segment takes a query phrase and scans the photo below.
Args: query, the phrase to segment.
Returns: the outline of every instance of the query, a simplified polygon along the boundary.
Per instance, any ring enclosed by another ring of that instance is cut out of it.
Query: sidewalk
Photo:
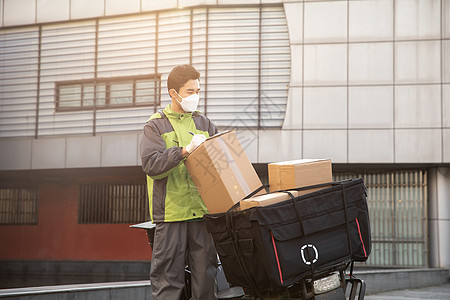
[[[376,294],[367,295],[363,298],[366,300],[417,300],[421,299],[434,300],[439,300],[443,299],[450,300],[450,283],[445,284],[437,286],[430,286],[422,288],[416,289],[407,289]]]

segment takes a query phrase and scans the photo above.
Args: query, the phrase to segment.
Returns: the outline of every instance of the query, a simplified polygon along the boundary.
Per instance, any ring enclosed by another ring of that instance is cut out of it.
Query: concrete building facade
[[[190,0],[0,0],[0,173],[3,189],[46,186],[51,182],[76,188],[87,183],[141,183],[139,144],[143,125],[151,114],[170,102],[165,83],[169,70],[176,64],[193,64],[201,73],[201,110],[222,129],[237,128],[240,140],[252,162],[264,178],[266,163],[305,158],[331,158],[336,176],[364,175],[372,192],[373,208],[375,265],[450,267],[450,174],[450,0],[444,0]],[[17,230],[21,226],[2,221],[0,239],[9,238],[9,230]],[[14,254],[14,247],[0,255],[1,260],[25,259]],[[399,257],[412,257],[418,253],[421,258],[404,261]],[[131,179],[118,177],[124,169]],[[44,254],[30,259],[52,259]],[[395,235],[396,243],[388,242]],[[71,176],[72,171],[83,176]],[[101,260],[101,255],[89,259]],[[89,176],[92,170],[98,177]],[[78,257],[59,257],[70,260]]]

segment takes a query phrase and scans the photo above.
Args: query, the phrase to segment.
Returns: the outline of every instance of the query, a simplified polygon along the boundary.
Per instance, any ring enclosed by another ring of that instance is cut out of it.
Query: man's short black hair
[[[190,65],[179,65],[175,67],[174,67],[170,73],[167,80],[167,87],[169,92],[171,90],[169,89],[174,89],[178,93],[180,89],[187,81],[191,80],[195,80],[200,78],[200,74],[195,68]]]

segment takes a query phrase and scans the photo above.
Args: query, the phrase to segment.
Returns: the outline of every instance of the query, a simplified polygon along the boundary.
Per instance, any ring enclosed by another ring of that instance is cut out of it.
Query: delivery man
[[[215,249],[211,235],[206,231],[202,218],[208,211],[184,165],[184,159],[208,137],[217,133],[217,128],[208,118],[200,114],[197,110],[199,99],[200,86],[199,82],[200,74],[195,68],[189,65],[183,65],[174,67],[168,76],[167,85],[169,94],[172,100],[164,109],[151,116],[144,127],[141,148],[142,167],[147,176],[147,182],[151,220],[156,224],[150,276],[153,300],[179,300],[184,286],[184,271],[187,261],[191,270],[191,281],[192,299],[217,299],[216,282],[217,258]]]

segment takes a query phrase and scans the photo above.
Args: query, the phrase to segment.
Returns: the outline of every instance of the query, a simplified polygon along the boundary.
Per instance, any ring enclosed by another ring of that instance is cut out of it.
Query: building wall
[[[330,1],[252,0],[175,0],[165,1],[143,0],[122,1],[117,0],[0,0],[2,30],[19,31],[26,27],[46,26],[57,31],[78,22],[94,23],[98,20],[108,22],[117,17],[131,22],[148,13],[163,12],[168,15],[182,13],[186,14],[186,9],[236,7],[255,9],[261,4],[281,7],[284,12],[288,31],[286,39],[279,42],[289,44],[290,58],[288,66],[284,66],[285,58],[265,61],[276,70],[282,63],[284,70],[289,69],[289,79],[285,89],[287,103],[283,103],[283,118],[280,126],[261,128],[239,128],[239,138],[252,162],[259,163],[303,158],[328,157],[337,165],[370,164],[394,167],[418,165],[445,168],[450,161],[450,2],[446,0],[337,0]],[[68,129],[77,125],[73,120],[53,115],[53,94],[41,94],[51,101],[40,107],[38,114],[51,124],[43,128],[49,134],[23,137],[12,135],[0,138],[0,169],[7,174],[13,170],[78,169],[97,167],[140,166],[139,154],[140,126],[131,128],[106,121],[104,126],[118,132],[110,133],[106,130],[93,136],[91,132],[83,132],[78,136],[69,136],[57,128],[64,121],[68,121]],[[430,207],[447,207],[448,200],[443,177],[436,176],[439,187],[434,197],[430,197]],[[449,244],[440,228],[446,225],[445,216],[433,223],[433,251]],[[37,115],[22,116],[23,121],[8,123],[9,118],[1,124],[13,130],[34,131],[23,124]],[[133,117],[144,123],[152,109],[137,112]],[[432,261],[435,266],[448,266],[448,261]],[[163,77],[168,75],[170,58],[166,62]],[[34,68],[26,71],[36,76],[40,70]],[[228,71],[236,74],[235,65],[230,63]],[[81,254],[71,249],[73,258]],[[35,42],[37,38],[34,32],[30,38]],[[186,62],[186,57],[172,62]],[[19,235],[24,229],[15,228]],[[163,105],[169,101],[166,94]],[[62,73],[65,65],[59,65]],[[1,80],[9,80],[5,74]],[[121,117],[112,113],[110,117]]]
[[[214,7],[236,6],[242,4],[261,4],[283,5],[288,31],[290,50],[290,77],[287,91],[288,95],[282,127],[255,128],[242,127],[240,135],[245,141],[246,150],[253,163],[264,163],[280,160],[329,156],[335,163],[448,163],[450,159],[449,104],[450,98],[450,70],[448,62],[450,55],[450,3],[439,0],[420,0],[284,1],[155,1],[135,0],[122,7],[122,1],[89,1],[90,10],[84,9],[85,1],[4,0],[0,3],[3,11],[2,25],[6,27],[57,22],[54,26],[81,19],[107,18],[117,15],[143,13],[177,8],[182,10],[203,5]],[[90,149],[89,161],[69,163],[71,153],[65,153],[70,142],[58,128],[65,116],[47,114],[52,105],[48,102],[40,107],[42,118],[50,122],[39,129],[51,135],[61,135],[50,141],[35,141],[31,138],[2,140],[0,169],[52,168],[97,166],[107,160],[104,148],[97,148],[108,137],[94,138],[95,149]],[[128,165],[139,165],[138,150],[134,142],[139,126],[134,124],[126,139],[132,141],[133,146],[124,153]],[[45,143],[55,145],[51,162],[38,159]],[[144,121],[151,112],[143,109],[132,117]],[[20,147],[20,154],[11,158],[6,149]],[[224,125],[220,115],[209,112],[209,117]],[[268,143],[282,145],[281,149],[267,147]],[[14,122],[9,128],[20,128],[24,125]],[[113,124],[108,120],[103,126],[112,128]],[[122,125],[124,132],[130,131],[129,126]],[[163,106],[169,100],[164,93]],[[229,124],[239,126],[239,119]],[[121,115],[112,113],[117,119]],[[113,130],[121,130],[116,125]],[[25,119],[32,120],[34,115]]]
[[[6,178],[8,174],[0,174],[2,185],[8,184],[8,180],[14,184],[30,185],[38,187],[39,193],[38,221],[36,225],[0,225],[0,239],[2,246],[0,250],[0,260],[38,260],[94,261],[109,260],[135,261],[150,260],[151,251],[145,231],[138,229],[130,228],[128,224],[79,224],[78,220],[79,208],[79,183],[145,181],[139,169],[104,169],[99,171],[79,172],[63,172],[55,170],[35,173],[25,172],[20,172]]]
[[[447,112],[449,74],[446,62],[450,54],[447,48],[449,27],[448,18],[448,1],[309,1],[284,4],[290,33],[292,65],[290,92],[288,107],[284,128],[298,131],[302,141],[302,157],[331,157],[335,162],[354,163],[366,162],[377,163],[443,163],[448,161],[448,144],[446,124],[449,118]]]
[[[140,166],[140,156],[138,151],[141,137],[140,133],[132,134],[111,134],[100,136],[80,136],[32,139],[6,139],[1,141],[1,151],[0,164],[3,170],[22,170],[45,169],[82,168],[132,166]]]
[[[449,251],[450,247],[450,168],[434,168],[429,172],[430,176],[429,187],[429,198],[430,202],[429,209],[429,219],[430,245],[431,245],[429,254],[430,258],[430,265],[437,267],[449,267],[450,265]]]

